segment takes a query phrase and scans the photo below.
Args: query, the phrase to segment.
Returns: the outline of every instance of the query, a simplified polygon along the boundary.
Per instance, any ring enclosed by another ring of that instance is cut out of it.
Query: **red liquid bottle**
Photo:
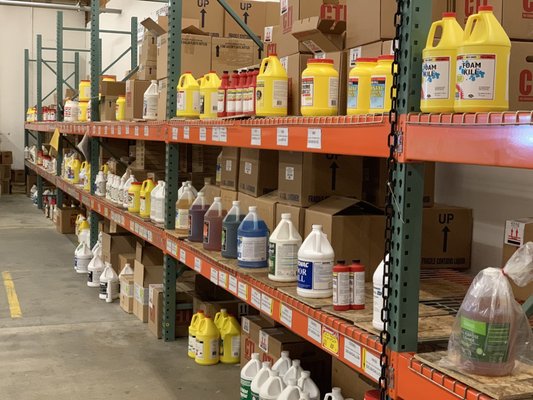
[[[229,81],[230,79],[229,72],[224,70],[221,81],[221,85],[218,91],[218,101],[217,110],[218,108],[217,115],[219,117],[226,117],[227,113],[226,102],[228,89],[230,85]]]
[[[364,265],[360,263],[360,260],[353,260],[350,269],[350,284],[351,310],[361,310],[365,308],[365,269]]]
[[[231,77],[231,81],[227,90],[226,103],[227,116],[236,116],[236,98],[237,86],[239,82],[239,76],[238,71],[234,70]]]
[[[350,267],[346,266],[344,261],[340,260],[333,268],[333,306],[334,310],[339,311],[346,311],[350,309]]]

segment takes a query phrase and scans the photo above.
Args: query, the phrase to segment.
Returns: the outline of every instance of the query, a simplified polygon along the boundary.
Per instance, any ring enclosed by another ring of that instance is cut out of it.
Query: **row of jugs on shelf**
[[[213,365],[221,362],[227,364],[237,364],[240,360],[240,325],[235,317],[227,313],[227,310],[223,309],[216,313],[214,320],[208,316],[207,317],[202,309],[193,315],[189,328],[188,345],[188,356],[194,359],[197,364],[204,365]]]

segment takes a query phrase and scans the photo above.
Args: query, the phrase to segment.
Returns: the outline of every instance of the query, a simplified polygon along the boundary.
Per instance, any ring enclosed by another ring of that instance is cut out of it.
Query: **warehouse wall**
[[[0,49],[2,49],[2,61],[0,65],[0,120],[0,149],[14,152],[14,168],[19,169],[23,168],[24,120],[25,116],[24,103],[24,48],[30,49],[30,58],[36,59],[36,34],[43,34],[43,47],[55,47],[56,33],[56,11],[8,6],[0,6]],[[86,48],[86,35],[82,33],[72,33],[64,37],[64,45],[69,47]],[[64,11],[64,22],[66,26],[73,26],[82,27],[84,23],[84,13]],[[50,92],[55,86],[55,76],[43,65],[43,96]],[[30,66],[30,105],[36,104],[35,78],[36,74],[35,62]],[[55,60],[55,53],[47,50],[44,54],[44,59]],[[50,104],[55,100],[52,94],[44,104]],[[73,54],[66,54],[64,60],[73,60]],[[73,71],[72,66],[67,66],[65,71]]]

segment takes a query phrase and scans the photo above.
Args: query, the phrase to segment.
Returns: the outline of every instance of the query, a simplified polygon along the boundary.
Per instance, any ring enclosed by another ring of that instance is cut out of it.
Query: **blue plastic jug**
[[[238,229],[238,236],[237,240],[238,250],[238,266],[246,268],[262,268],[268,266],[268,240],[270,233],[264,221],[260,219],[257,213],[257,207],[251,205],[249,212],[240,225]]]

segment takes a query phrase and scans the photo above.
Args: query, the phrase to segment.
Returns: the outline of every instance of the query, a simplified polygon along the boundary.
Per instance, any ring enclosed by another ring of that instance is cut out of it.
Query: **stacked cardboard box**
[[[56,228],[59,233],[68,234],[75,233],[75,225],[78,214],[82,213],[82,210],[78,208],[68,207],[61,207],[57,209],[57,213]]]
[[[147,170],[165,170],[165,157],[166,151],[164,142],[147,141],[137,140],[135,148],[135,161],[130,167],[134,169]],[[142,178],[136,176],[138,180]]]
[[[0,195],[10,194],[11,178],[11,166],[13,162],[13,157],[11,151],[2,151],[0,154]]]
[[[102,256],[104,262],[109,262],[117,273],[120,274],[121,270],[119,257],[124,254],[130,254],[135,252],[136,241],[136,237],[128,232],[121,232],[119,233],[102,233]]]
[[[26,183],[25,170],[11,170],[11,192],[14,194],[22,194],[26,193]]]
[[[126,90],[126,84],[123,82],[105,82],[101,81],[99,86],[100,100],[100,121],[116,121],[116,102],[119,96],[125,96]]]
[[[239,0],[229,0],[228,3],[237,14],[260,39],[264,33],[265,26],[278,24],[280,7],[278,2],[243,1]],[[225,15],[224,29],[225,37],[248,38],[248,36],[229,15]]]

